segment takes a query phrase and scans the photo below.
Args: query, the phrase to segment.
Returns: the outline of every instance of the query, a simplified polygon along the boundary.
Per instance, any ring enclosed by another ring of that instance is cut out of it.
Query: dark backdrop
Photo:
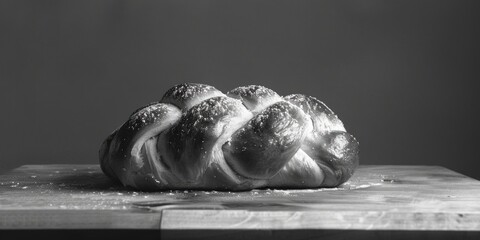
[[[102,1],[95,0],[20,1],[0,0],[0,104],[1,110],[0,169],[5,170],[25,164],[74,163],[98,163],[97,151],[104,138],[124,121],[133,110],[147,103],[158,100],[170,86],[183,82],[199,82],[213,85],[223,91],[242,85],[257,84],[269,87],[281,94],[302,93],[318,97],[334,110],[360,142],[362,164],[400,164],[441,165],[479,179],[479,88],[477,82],[480,78],[480,14],[479,1],[454,0],[353,1]]]

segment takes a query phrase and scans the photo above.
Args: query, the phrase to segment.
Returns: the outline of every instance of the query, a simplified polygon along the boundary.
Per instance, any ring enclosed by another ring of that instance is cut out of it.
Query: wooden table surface
[[[480,182],[476,180],[442,167],[434,166],[361,166],[349,182],[337,188],[329,189],[281,190],[266,189],[240,192],[192,191],[140,192],[113,184],[102,173],[98,165],[26,165],[0,176],[0,229],[122,229],[205,230],[276,229],[301,230],[305,229],[364,230],[457,231],[480,231]]]

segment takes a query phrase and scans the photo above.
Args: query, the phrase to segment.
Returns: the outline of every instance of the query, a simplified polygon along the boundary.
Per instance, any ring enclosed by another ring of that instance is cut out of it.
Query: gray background
[[[75,163],[98,163],[97,152],[100,144],[109,133],[125,121],[129,114],[138,107],[159,99],[169,87],[182,82],[199,82],[213,85],[223,91],[245,84],[260,84],[276,90],[279,94],[302,93],[318,97],[335,111],[361,143],[361,164],[400,164],[441,165],[479,179],[479,87],[476,83],[479,79],[480,1],[370,1],[97,1],[18,1],[0,0],[0,106],[2,111],[0,121],[0,170],[4,171],[25,164]]]

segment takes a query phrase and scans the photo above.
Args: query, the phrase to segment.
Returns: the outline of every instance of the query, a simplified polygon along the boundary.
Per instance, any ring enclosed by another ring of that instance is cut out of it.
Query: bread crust
[[[353,174],[359,164],[359,142],[346,131],[344,125],[333,111],[316,98],[299,94],[294,94],[282,97],[270,89],[261,86],[253,85],[236,88],[225,94],[211,86],[195,83],[185,83],[174,86],[166,92],[161,101],[150,104],[135,111],[124,124],[107,137],[100,148],[99,155],[102,170],[110,178],[126,186],[149,191],[181,189],[228,190],[249,190],[255,188],[273,187],[278,188],[302,188],[335,187],[347,181]]]

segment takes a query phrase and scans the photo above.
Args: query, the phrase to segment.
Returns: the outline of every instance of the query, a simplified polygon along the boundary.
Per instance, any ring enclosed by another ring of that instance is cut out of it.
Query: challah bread
[[[358,165],[358,141],[346,131],[342,123],[338,118],[325,104],[313,97],[297,94],[281,97],[271,89],[254,85],[236,88],[224,94],[210,85],[186,83],[175,86],[166,92],[160,102],[152,103],[135,111],[125,123],[111,134],[103,143],[99,151],[101,167],[106,175],[124,185],[143,190],[192,189],[217,190],[246,190],[265,187],[280,188],[301,188],[334,187],[346,182],[352,175]]]

